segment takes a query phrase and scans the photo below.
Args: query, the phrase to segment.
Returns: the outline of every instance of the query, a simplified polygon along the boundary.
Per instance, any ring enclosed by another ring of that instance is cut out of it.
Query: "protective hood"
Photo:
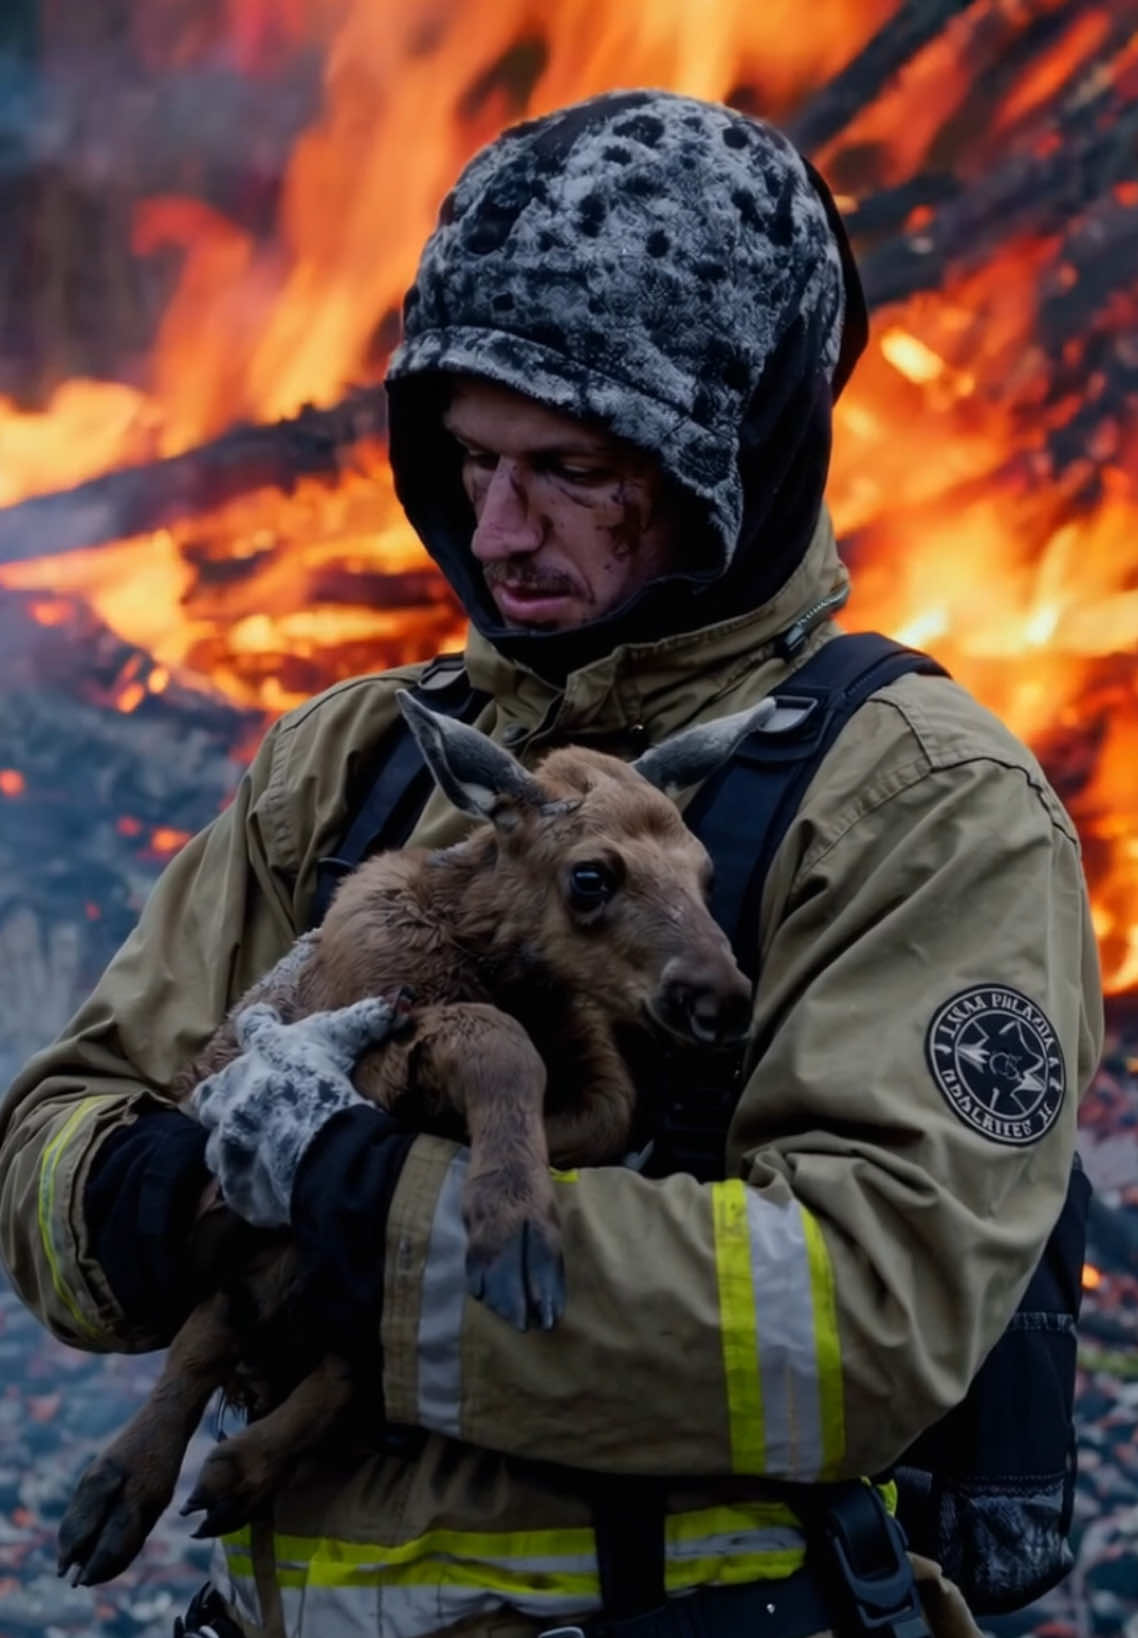
[[[391,457],[397,492],[412,523],[482,633],[505,655],[554,679],[625,642],[643,642],[708,625],[766,602],[800,562],[818,517],[829,460],[831,404],[866,341],[865,305],[840,219],[825,186],[780,132],[724,106],[659,92],[611,93],[509,130],[473,159],[444,203],[404,307],[404,338],[389,369]],[[653,582],[621,607],[572,632],[530,633],[504,628],[469,548],[475,519],[462,487],[459,449],[440,421],[452,372],[503,383],[553,409],[596,422],[655,455],[675,485],[696,545],[694,566]]]

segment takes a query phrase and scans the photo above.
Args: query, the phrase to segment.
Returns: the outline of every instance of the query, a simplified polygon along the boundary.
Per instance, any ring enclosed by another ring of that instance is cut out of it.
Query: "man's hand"
[[[206,1164],[217,1180],[226,1203],[246,1221],[260,1227],[284,1226],[290,1222],[292,1192],[297,1169],[310,1143],[333,1116],[364,1101],[351,1084],[350,1073],[365,1050],[387,1038],[403,1022],[399,1002],[372,998],[338,1010],[314,1014],[285,1025],[272,1007],[260,1002],[239,1013],[234,1024],[243,1053],[221,1070],[201,1082],[191,1096],[190,1107],[209,1133],[205,1153]]]

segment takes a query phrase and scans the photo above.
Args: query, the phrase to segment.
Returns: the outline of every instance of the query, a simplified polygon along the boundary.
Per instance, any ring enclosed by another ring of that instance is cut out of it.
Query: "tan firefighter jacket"
[[[415,1638],[464,1622],[485,1633],[535,1632],[599,1605],[589,1509],[542,1464],[669,1477],[668,1589],[786,1576],[803,1560],[796,1517],[755,1485],[764,1476],[800,1481],[879,1472],[959,1398],[1016,1306],[1065,1196],[1079,1098],[1100,1052],[1101,1006],[1095,943],[1073,825],[1029,752],[952,681],[906,676],[858,711],[825,761],[777,855],[763,896],[756,1026],[774,1040],[749,1077],[732,1125],[727,1181],[702,1186],[684,1174],[652,1182],[625,1168],[582,1170],[558,1180],[569,1284],[567,1311],[554,1333],[518,1333],[464,1294],[464,1235],[458,1207],[465,1151],[432,1136],[416,1140],[398,1187],[387,1231],[382,1386],[389,1418],[430,1431],[414,1458],[363,1454],[353,1470],[309,1464],[278,1502],[272,1522],[226,1539],[217,1578],[250,1633]],[[228,809],[165,870],[135,930],[61,1040],[30,1063],[8,1096],[0,1126],[0,1251],[23,1300],[67,1343],[93,1349],[146,1350],[160,1339],[129,1330],[89,1249],[83,1218],[84,1182],[102,1139],[157,1100],[244,989],[281,956],[307,919],[316,861],[344,832],[346,786],[372,763],[412,668],[342,683],[272,727]],[[798,572],[764,609],[699,633],[613,654],[570,676],[563,696],[472,636],[466,657],[472,682],[494,695],[479,724],[530,763],[582,732],[630,755],[637,724],[654,743],[690,723],[748,706],[787,678],[771,639],[845,580],[825,520]],[[457,839],[465,823],[436,793],[413,838],[431,845]],[[1026,1076],[1021,1120],[992,1112],[994,1075]]]

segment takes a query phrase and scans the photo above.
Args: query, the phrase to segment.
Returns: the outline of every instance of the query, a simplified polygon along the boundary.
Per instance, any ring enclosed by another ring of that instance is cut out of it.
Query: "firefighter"
[[[962,1398],[1023,1297],[1068,1191],[1078,1100],[1099,1056],[1102,998],[1075,830],[1031,753],[947,678],[902,675],[853,714],[812,778],[773,861],[756,912],[755,1045],[723,1143],[720,1179],[615,1166],[557,1178],[569,1297],[556,1332],[516,1331],[465,1294],[460,1145],[411,1132],[355,1096],[349,1082],[263,1126],[234,1074],[199,1124],[171,1106],[167,1088],[237,1000],[311,925],[321,858],[336,852],[397,719],[397,689],[447,690],[457,669],[445,663],[352,678],[284,717],[268,732],[228,809],[166,868],[133,933],[61,1039],[29,1064],[6,1099],[0,1131],[0,1248],[17,1290],[53,1333],[77,1348],[159,1348],[184,1316],[195,1221],[213,1175],[236,1212],[291,1225],[311,1282],[314,1322],[380,1347],[361,1383],[360,1448],[306,1463],[266,1517],[220,1541],[212,1577],[179,1630],[313,1638],[650,1632],[765,1633],[778,1638],[867,1628],[877,1587],[881,1632],[975,1632],[956,1587],[917,1557],[922,1615],[904,1556],[859,1578],[859,1545],[818,1513],[835,1483],[886,1476],[903,1451]],[[444,203],[405,306],[404,338],[389,367],[391,460],[401,504],[471,618],[461,672],[479,703],[477,725],[531,766],[554,744],[581,741],[630,758],[682,727],[744,708],[787,684],[831,643],[849,584],[823,503],[834,401],[865,342],[865,305],[840,220],[825,187],[779,132],[728,108],[668,93],[609,93],[507,131],[474,158]],[[465,821],[436,793],[409,838],[435,848],[461,836]],[[1008,1552],[981,1500],[968,1527],[969,1553]],[[1051,1476],[1027,1500],[1054,1535]],[[889,1482],[850,1489],[889,1516]],[[398,1436],[370,1438],[378,1406]]]

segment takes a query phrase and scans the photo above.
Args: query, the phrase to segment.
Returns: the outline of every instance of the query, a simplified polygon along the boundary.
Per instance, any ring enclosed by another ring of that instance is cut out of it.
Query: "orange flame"
[[[138,256],[180,255],[180,276],[157,335],[144,387],[80,380],[63,383],[39,412],[0,401],[0,504],[69,485],[118,465],[180,452],[243,419],[267,420],[336,401],[350,385],[379,378],[400,301],[440,200],[466,158],[505,123],[608,88],[647,83],[719,98],[747,85],[752,105],[778,120],[838,71],[897,8],[897,0],[719,1],[712,12],[675,0],[638,8],[587,0],[451,0],[223,0],[231,59],[252,75],[302,49],[324,49],[324,107],[291,153],[275,235],[263,236],[198,199],[167,196],[138,200],[132,225]],[[1048,757],[1065,735],[1086,746],[1063,790],[1084,838],[1106,977],[1112,989],[1138,987],[1138,697],[1130,657],[1137,641],[1138,419],[1102,403],[1102,376],[1076,377],[1082,341],[1067,344],[1077,386],[1062,403],[1048,397],[1054,365],[1039,339],[1042,301],[1076,290],[1081,273],[1057,236],[1018,233],[986,258],[881,313],[870,351],[837,409],[831,504],[856,569],[851,622],[931,646],[957,677]],[[462,617],[436,580],[396,504],[382,450],[360,445],[335,484],[304,478],[289,495],[266,489],[135,540],[0,569],[0,585],[30,593],[35,620],[63,626],[81,604],[151,659],[115,682],[118,709],[138,711],[177,674],[273,715],[348,672],[419,658],[462,640]],[[860,186],[843,186],[854,156],[872,154],[875,187],[901,184],[944,162],[945,129],[971,130],[968,98],[1022,26],[1019,6],[965,8],[819,155],[854,211]],[[1077,108],[1112,82],[1138,83],[1138,29],[1105,66],[1101,54],[1118,19],[1106,1],[1057,29],[992,110],[984,141],[968,136],[956,174],[965,187],[980,182],[1009,145],[1036,156],[1060,140],[1048,107]],[[137,6],[138,48],[155,67],[193,59],[198,36],[171,34],[163,9]],[[1092,411],[1085,463],[1057,477],[1049,464],[1047,436]],[[1120,348],[1138,331],[1138,281],[1114,291],[1108,316]],[[937,209],[917,201],[905,224],[915,254],[928,254]],[[1138,186],[1116,183],[1113,208],[1138,210]]]
[[[1102,1275],[1099,1270],[1089,1263],[1084,1263],[1082,1271],[1082,1285],[1084,1290],[1092,1290],[1098,1288],[1102,1282]]]
[[[144,461],[157,453],[158,407],[140,391],[120,383],[74,379],[59,385],[42,411],[20,411],[10,400],[0,397],[0,506],[10,505],[30,495],[68,488],[115,466]]]

